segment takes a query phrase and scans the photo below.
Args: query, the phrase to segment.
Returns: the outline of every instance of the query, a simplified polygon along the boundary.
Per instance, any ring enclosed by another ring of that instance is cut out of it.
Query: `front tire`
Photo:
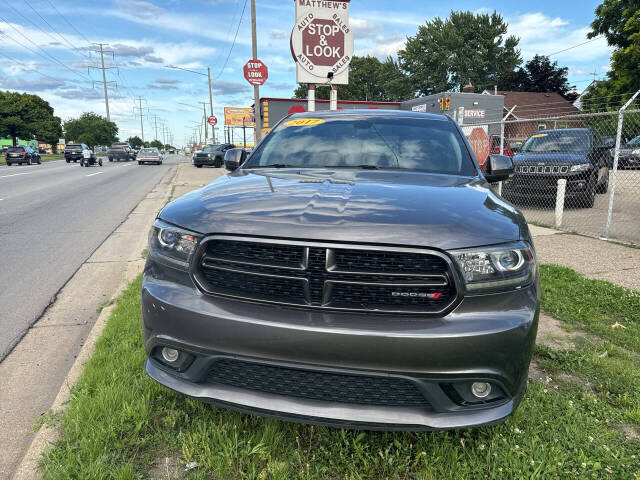
[[[202,168],[204,166],[202,165],[194,165],[198,168]]]
[[[98,164],[101,168],[103,165],[102,159],[100,159],[98,160]]]
[[[113,158],[112,157],[108,157],[109,162],[113,162]]]
[[[598,194],[603,194],[607,193],[609,185],[609,168],[605,167],[602,168],[604,168],[606,172],[605,173],[603,182],[599,185],[598,185],[596,190]]]

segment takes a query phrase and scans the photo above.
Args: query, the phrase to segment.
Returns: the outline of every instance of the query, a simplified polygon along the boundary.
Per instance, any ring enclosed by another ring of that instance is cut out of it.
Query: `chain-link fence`
[[[511,119],[495,124],[477,125],[463,127],[482,166],[488,154],[502,153],[514,157],[515,173],[512,178],[496,186],[497,192],[520,209],[529,223],[557,228],[591,236],[640,244],[640,110],[633,109],[621,111],[522,119]],[[483,142],[488,142],[487,146],[478,145]],[[478,129],[484,130],[484,136]]]

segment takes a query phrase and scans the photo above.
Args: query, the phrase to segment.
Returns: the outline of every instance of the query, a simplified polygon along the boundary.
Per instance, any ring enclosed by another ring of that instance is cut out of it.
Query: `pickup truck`
[[[83,149],[89,148],[85,144],[76,143],[72,144],[65,145],[64,154],[64,158],[67,163],[74,162],[82,161],[83,157]]]
[[[117,142],[112,144],[110,148],[107,151],[107,155],[110,162],[117,161],[128,161],[136,159],[136,153],[128,143],[121,142]]]

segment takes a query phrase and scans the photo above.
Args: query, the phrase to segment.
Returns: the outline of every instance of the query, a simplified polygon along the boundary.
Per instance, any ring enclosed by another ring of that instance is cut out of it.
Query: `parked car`
[[[144,343],[147,352],[146,371],[155,380],[176,391],[227,408],[296,421],[357,428],[422,430],[462,428],[502,422],[513,412],[525,394],[529,366],[536,335],[540,293],[536,257],[526,221],[517,209],[493,193],[489,183],[507,179],[514,169],[511,157],[489,154],[487,172],[483,174],[460,127],[450,117],[413,112],[357,110],[295,114],[278,123],[249,157],[242,148],[227,150],[225,160],[237,170],[163,207],[152,229],[141,294]]]
[[[236,146],[232,144],[217,144],[215,145],[209,145],[200,150],[196,151],[193,155],[192,160],[192,164],[198,168],[201,168],[205,165],[217,167],[223,166],[225,153]]]
[[[501,154],[501,135],[490,135],[490,146],[491,144],[490,153],[493,154]],[[503,143],[502,154],[511,157],[515,156],[513,152],[509,142],[505,139]]]
[[[589,129],[581,128],[559,129],[538,131],[525,142],[519,153],[514,156],[515,176],[503,183],[502,196],[515,203],[539,203],[547,207],[555,207],[558,179],[566,179],[565,205],[589,208],[593,207],[597,193],[606,193],[608,189],[609,171],[613,163],[613,157],[609,146],[598,140]]]
[[[110,148],[107,151],[107,156],[110,162],[117,161],[126,161],[135,160],[136,156],[135,152],[129,144],[125,142],[117,142],[112,144]]]
[[[83,144],[82,157],[80,164],[81,167],[86,167],[96,165],[103,166],[102,157],[96,157],[93,152],[90,148]]]
[[[65,146],[64,155],[65,160],[67,163],[74,162],[76,163],[83,160],[83,151],[89,147],[85,144],[79,143],[69,144]]]
[[[139,165],[142,165],[144,163],[153,163],[158,165],[162,164],[163,158],[157,148],[142,148],[137,155],[137,160]]]
[[[622,168],[640,168],[640,135],[627,142],[624,146],[620,148],[619,157],[619,166]]]
[[[25,163],[30,165],[35,164],[41,164],[41,159],[40,154],[29,146],[19,146],[17,147],[8,147],[6,151],[5,156],[7,166],[10,166],[14,164],[23,164]]]

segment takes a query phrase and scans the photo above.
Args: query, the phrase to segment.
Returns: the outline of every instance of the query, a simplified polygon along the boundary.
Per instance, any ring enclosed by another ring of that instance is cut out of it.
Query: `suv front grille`
[[[230,239],[226,237],[209,239],[202,248],[193,272],[197,284],[208,294],[227,296],[248,300],[316,308],[384,312],[441,314],[454,303],[457,293],[449,263],[442,255],[429,251],[359,247],[335,247],[301,242],[269,241],[254,239]]]
[[[404,378],[318,371],[270,365],[232,359],[224,359],[216,362],[209,371],[206,380],[208,382],[266,393],[314,400],[375,406],[416,407],[431,408],[430,404],[415,384]]]
[[[566,174],[569,170],[569,166],[565,165],[520,165],[516,166],[516,173],[525,174],[543,174],[547,175],[552,174],[556,175],[559,174]]]

